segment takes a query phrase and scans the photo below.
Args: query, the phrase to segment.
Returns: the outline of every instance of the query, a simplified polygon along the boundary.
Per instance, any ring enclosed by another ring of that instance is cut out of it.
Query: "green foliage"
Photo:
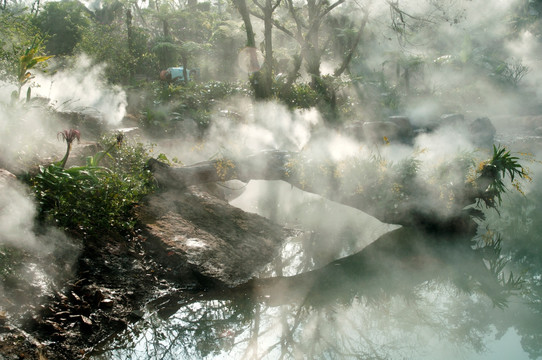
[[[421,163],[416,154],[396,162],[389,161],[381,156],[378,147],[373,150],[372,156],[349,156],[338,162],[330,161],[314,161],[313,157],[305,153],[313,150],[309,148],[290,160],[286,168],[286,175],[294,180],[300,188],[319,193],[332,198],[338,194],[347,194],[349,200],[368,208],[377,213],[402,215],[417,211],[431,213],[431,217],[451,218],[459,215],[465,210],[473,216],[481,216],[481,210],[469,208],[475,204],[484,204],[489,208],[497,209],[501,202],[502,195],[509,190],[505,181],[512,181],[512,185],[520,191],[518,179],[529,179],[524,169],[518,162],[518,158],[513,156],[505,148],[495,147],[492,159],[481,162],[480,166],[476,167],[474,154],[460,154],[454,158],[436,163]]]
[[[176,8],[174,3],[162,3],[158,11],[152,11],[155,19],[155,26],[160,29],[161,36],[154,38],[151,45],[152,51],[159,60],[161,70],[174,66],[182,65],[188,68],[202,68],[211,69],[204,73],[209,74],[219,66],[230,72],[228,77],[219,76],[218,78],[231,78],[231,73],[235,66],[235,60],[239,46],[233,45],[231,37],[221,37],[219,29],[223,23],[223,19],[230,16],[227,13],[219,14],[209,8],[205,9],[201,6]],[[215,73],[210,75],[215,80],[220,73]],[[223,54],[228,55],[228,59],[221,59]],[[221,30],[229,30],[226,26]],[[232,44],[231,48],[226,44]]]
[[[479,172],[480,174],[478,181],[479,184],[485,192],[479,197],[479,202],[483,202],[486,207],[496,208],[502,201],[502,196],[507,190],[504,180],[506,174],[519,191],[519,186],[515,180],[518,177],[522,179],[530,179],[526,171],[519,162],[519,158],[511,155],[510,151],[503,147],[494,145],[492,159],[482,164]]]
[[[165,69],[177,65],[179,50],[180,52],[179,46],[173,43],[167,39],[159,39],[152,48],[152,52],[157,56],[161,69]]]
[[[47,52],[51,54],[62,55],[71,55],[75,47],[80,40],[83,29],[90,25],[89,12],[81,2],[73,0],[53,2],[47,2],[36,17],[35,22],[38,28],[44,33],[49,35],[46,45]]]
[[[124,6],[122,2],[118,0],[111,0],[113,1],[102,2],[100,5],[102,6],[98,9],[95,9],[94,12],[95,19],[98,23],[106,25],[112,25],[110,24],[120,17],[123,16],[123,12]]]
[[[317,107],[327,121],[332,122],[339,120],[340,115],[349,112],[344,108],[351,105],[348,101],[348,97],[340,91],[351,85],[351,82],[342,78],[335,78],[331,76],[327,76],[315,78],[312,83],[295,83],[288,87],[284,76],[280,76],[275,78],[273,86],[273,91],[276,97],[283,103],[290,108],[294,108],[307,109],[313,107]]]
[[[122,143],[122,139],[114,138],[103,138],[102,143],[107,150],[89,158],[86,166],[77,166],[65,169],[56,164],[40,167],[39,173],[30,180],[38,203],[39,217],[42,221],[51,222],[60,227],[80,232],[87,236],[96,236],[103,232],[114,231],[126,232],[131,230],[135,223],[132,211],[134,205],[153,188],[152,177],[149,171],[145,169],[145,164],[149,156],[149,149],[141,144]]]
[[[51,56],[38,56],[40,49],[42,41],[41,39],[35,38],[32,44],[26,50],[23,55],[21,55],[19,59],[18,78],[18,90],[17,97],[20,97],[21,88],[28,83],[29,80],[33,77],[30,72],[35,66],[48,60]],[[27,93],[27,102],[30,97],[30,87]]]
[[[191,41],[184,41],[179,47],[179,52],[180,54],[183,59],[192,59],[196,57],[196,56],[206,47],[198,43]]]
[[[173,132],[178,122],[183,120],[190,119],[196,122],[201,130],[205,129],[209,125],[211,118],[211,112],[218,102],[237,95],[246,96],[251,95],[245,84],[238,82],[227,82],[211,81],[213,82],[200,83],[192,82],[177,84],[173,84],[157,83],[154,89],[154,98],[152,102],[146,106],[143,112],[144,117],[142,125],[149,132],[158,134],[166,132]],[[166,112],[165,108],[169,108]]]
[[[38,29],[32,24],[31,17],[25,14],[15,14],[6,10],[0,12],[0,80],[16,83],[18,76],[18,71],[20,56],[24,53],[26,48],[30,47],[36,38],[43,38]]]
[[[15,270],[18,264],[20,264],[22,259],[24,255],[22,251],[13,247],[0,244],[0,282],[4,282],[8,278],[16,273]]]
[[[318,93],[307,83],[295,83],[289,89],[281,88],[279,83],[278,97],[280,101],[286,105],[291,108],[296,108],[307,109],[316,106],[318,103],[320,98]]]
[[[391,206],[400,207],[417,195],[416,179],[420,169],[420,161],[413,156],[396,163],[389,162],[378,155],[368,156],[350,156],[339,162],[328,161],[324,162],[310,161],[310,156],[306,157],[302,154],[289,162],[286,171],[295,171],[301,188],[318,189],[317,192],[325,195],[331,195],[337,192],[341,194],[349,194],[350,198],[364,199],[363,202],[381,207]]]
[[[52,56],[44,56],[40,55],[41,50],[44,39],[36,28],[32,26],[30,19],[25,16],[16,16],[7,12],[0,12],[0,80],[6,80],[17,84],[17,91],[13,91],[12,98],[19,99],[22,87],[26,85],[34,77],[30,71],[39,65],[44,63]],[[27,94],[27,101],[30,97],[31,91],[29,87]]]
[[[521,81],[530,70],[529,67],[525,66],[520,60],[515,60],[511,62],[501,62],[494,68],[493,73],[498,81],[500,81],[503,85],[507,85],[517,87]]]
[[[122,26],[122,21],[118,20],[109,25],[95,24],[84,29],[82,33],[81,40],[76,47],[76,52],[84,53],[92,57],[95,62],[108,64],[105,70],[107,80],[113,83],[128,83],[134,72],[157,78],[159,73],[158,58],[148,49],[149,35],[142,29],[133,27],[132,32],[131,51],[128,47],[128,39],[126,26]]]
[[[243,46],[246,40],[246,36],[237,22],[233,20],[224,20],[216,23],[212,33],[208,41],[208,46],[204,48],[198,61],[199,67],[207,69],[208,74],[202,74],[205,76],[210,75],[213,79],[233,81],[236,77],[239,51]]]

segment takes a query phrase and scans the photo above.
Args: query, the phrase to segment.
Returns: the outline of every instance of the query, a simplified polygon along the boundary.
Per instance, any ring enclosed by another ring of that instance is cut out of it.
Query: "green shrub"
[[[0,282],[5,282],[9,277],[15,273],[16,264],[20,264],[23,257],[22,251],[13,247],[1,244],[0,245]]]
[[[149,36],[147,32],[142,29],[135,27],[132,30],[131,41],[131,48],[128,47],[128,35],[125,28],[121,20],[116,20],[116,22],[109,25],[95,24],[84,29],[81,34],[81,39],[77,44],[75,48],[75,53],[83,53],[89,55],[97,64],[107,64],[105,71],[105,75],[108,81],[112,83],[117,83],[128,84],[135,73],[158,78],[160,69],[157,56],[147,49],[149,40]]]
[[[200,83],[193,82],[183,83],[157,83],[153,91],[154,97],[142,112],[144,116],[142,123],[143,128],[151,133],[159,134],[164,133],[173,132],[177,122],[187,119],[195,120],[201,130],[206,129],[210,123],[212,111],[220,100],[224,100],[235,95],[247,96],[251,95],[246,85],[240,82],[228,82],[210,81],[212,82]]]
[[[65,169],[56,163],[46,166],[41,166],[38,174],[30,179],[37,200],[40,220],[49,223],[53,223],[57,226],[79,232],[86,236],[95,236],[105,232],[114,231],[126,232],[132,230],[135,222],[132,211],[134,206],[141,198],[152,190],[153,186],[151,173],[145,169],[145,164],[149,156],[149,148],[140,143],[123,143],[121,138],[107,137],[102,140],[102,144],[106,150],[98,153],[94,157],[89,157],[85,166],[77,166]]]
[[[301,83],[297,84],[293,84],[289,89],[283,89],[278,92],[278,96],[279,100],[291,108],[296,108],[307,109],[313,107],[317,105],[319,101],[319,96],[317,92],[307,83]]]

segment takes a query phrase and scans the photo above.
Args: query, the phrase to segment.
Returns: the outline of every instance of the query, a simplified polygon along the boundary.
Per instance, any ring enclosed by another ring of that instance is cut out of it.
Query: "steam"
[[[4,168],[14,173],[21,173],[27,171],[36,162],[43,161],[49,158],[64,146],[58,142],[53,142],[50,140],[56,140],[56,133],[62,129],[59,121],[41,107],[24,106],[21,104],[10,105],[6,104],[0,104],[0,136],[2,140],[0,143],[0,168]]]
[[[39,290],[43,294],[49,293],[59,281],[70,275],[72,267],[80,251],[80,246],[57,228],[49,227],[40,229],[35,225],[36,207],[30,196],[29,190],[14,180],[0,181],[0,251],[7,249],[18,249],[24,256],[17,260],[8,258],[1,266],[11,268],[13,278],[26,283]],[[19,296],[17,301],[9,300],[13,293],[13,288],[3,289],[0,283],[0,289],[4,295],[0,300],[0,310],[9,308],[12,314],[19,311],[29,304],[35,304],[41,300],[31,297],[23,298]],[[54,263],[49,262],[52,257]]]
[[[528,67],[528,74],[524,77],[523,82],[532,88],[535,89],[538,101],[542,99],[542,49],[539,45],[538,40],[534,34],[527,30],[520,34],[520,37],[514,41],[509,41],[507,44],[507,48],[511,55],[512,59],[523,64]]]
[[[206,130],[204,137],[200,139],[194,139],[189,134],[177,139],[161,139],[156,146],[157,151],[165,153],[169,158],[178,158],[184,164],[189,164],[210,159],[217,156],[236,157],[245,157],[261,151],[274,149],[292,151],[299,151],[307,146],[313,135],[314,130],[323,127],[323,122],[320,114],[315,108],[291,111],[283,105],[275,102],[269,102],[253,103],[246,99],[237,98],[227,103],[221,103],[215,109],[210,128]],[[195,131],[195,126],[190,126],[190,120],[186,119],[184,121],[190,129]]]
[[[248,153],[264,150],[273,149],[299,151],[307,144],[311,136],[311,130],[321,123],[321,117],[316,109],[290,111],[283,105],[272,102],[250,104],[242,103],[232,107],[238,109],[248,109],[249,111],[241,112],[239,121],[235,121],[225,118],[215,118],[207,137],[208,142],[218,148],[236,149],[239,153],[243,152]]]
[[[44,255],[65,248],[72,248],[73,244],[62,232],[54,228],[48,228],[43,231],[39,231],[35,224],[35,219],[37,211],[28,189],[14,180],[6,182],[0,182],[0,245],[5,245],[27,251],[35,255]]]
[[[113,126],[119,124],[126,113],[127,97],[125,92],[118,86],[109,85],[105,82],[103,73],[105,65],[94,65],[88,56],[82,55],[77,57],[72,66],[51,75],[42,74],[36,77],[35,82],[40,86],[32,90],[35,94],[50,99],[50,104],[55,108],[62,111],[72,111],[89,112],[93,114],[97,114],[104,119],[106,123]]]
[[[390,63],[389,54],[394,52],[424,59],[419,74],[423,79],[412,79],[412,88],[426,94],[414,101],[409,98],[397,115],[408,115],[413,125],[422,127],[435,122],[444,112],[464,112],[468,121],[480,116],[512,115],[523,110],[524,102],[517,96],[506,93],[468,66],[470,60],[478,55],[473,49],[481,44],[493,45],[502,43],[507,24],[504,20],[518,1],[498,0],[491,3],[476,1],[426,1],[404,0],[399,3],[405,11],[415,16],[433,9],[432,5],[440,3],[432,22],[423,23],[411,42],[401,39],[386,26],[390,20],[390,8],[386,2],[372,2],[371,33],[363,49],[364,65],[375,70],[395,71],[395,64]],[[326,127],[321,114],[315,109],[293,111],[275,102],[253,102],[237,99],[229,103],[218,105],[210,128],[201,142],[177,139],[159,140],[158,145],[170,158],[177,157],[187,164],[208,159],[219,154],[236,157],[247,156],[262,150],[274,149],[305,152],[314,162],[339,161],[355,156],[366,158],[377,156],[395,163],[414,155],[421,163],[421,176],[425,176],[437,167],[461,153],[478,151],[463,123],[443,126],[433,132],[418,135],[412,145],[395,142],[379,145],[372,144]],[[243,195],[231,202],[235,206],[262,214],[286,226],[297,227],[321,235],[317,242],[310,234],[304,233],[305,249],[313,259],[297,262],[317,264],[314,258],[333,259],[359,250],[393,227],[351,208],[345,208],[315,195],[308,194],[284,184],[250,181]],[[417,308],[393,298],[388,306],[393,311],[363,304],[333,308],[332,327],[329,319],[310,318],[304,326],[303,341],[309,342],[320,332],[331,338],[336,335],[326,332],[337,329],[354,334],[348,344],[360,344],[356,334],[361,325],[352,319],[361,319],[362,326],[374,323],[374,317],[385,325],[364,329],[361,337],[372,335],[375,343],[385,349],[385,344],[410,343],[400,336],[405,334],[414,339],[411,322],[428,307],[433,305],[436,314],[440,314],[438,307],[454,298],[459,306],[449,312],[450,318],[464,316],[462,307],[471,295],[444,294],[444,299],[435,302],[433,298],[444,293],[437,286],[421,294],[422,301]],[[88,58],[79,57],[71,69],[51,75],[39,75],[35,81],[41,86],[33,90],[35,94],[51,99],[51,106],[61,110],[91,110],[101,114],[109,125],[118,125],[125,114],[126,95],[122,89],[106,85],[102,79],[103,66],[93,66]],[[44,249],[45,240],[63,242],[62,235],[53,232],[43,237],[34,233],[35,206],[21,188],[5,187],[0,193],[0,243],[27,249]],[[53,120],[44,122],[37,113],[27,112],[20,122],[14,123],[8,114],[0,115],[0,134],[5,140],[0,145],[0,159],[5,162],[15,162],[21,152],[35,151],[29,144],[39,144],[41,139],[55,137],[59,125]],[[506,41],[503,50],[510,63],[519,58],[530,69],[529,76],[521,81],[536,90],[539,100],[542,95],[540,58],[542,52],[535,36],[526,30],[519,39]],[[423,202],[443,203],[438,189],[428,189]],[[449,179],[438,179],[445,183],[456,183],[464,180],[460,171],[450,171]],[[418,340],[435,341],[432,326],[426,326]],[[409,320],[403,332],[392,322],[401,318]],[[388,86],[403,91],[400,79],[393,79]],[[331,73],[334,67],[325,61],[321,73]],[[506,129],[505,123],[499,123],[501,132]],[[352,12],[352,17],[361,18],[358,13]],[[374,117],[366,120],[377,121],[383,119]],[[444,208],[437,216],[447,214]],[[267,339],[270,344],[277,339]]]
[[[23,193],[21,189],[7,184],[3,185],[0,184],[1,193],[0,194],[0,245],[9,245],[14,247],[28,249],[40,247],[33,230],[36,211],[35,206],[28,196]]]
[[[11,92],[16,88],[9,84],[0,84],[0,94],[5,94],[0,100],[0,167],[16,174],[24,174],[42,164],[57,160],[57,155],[65,150],[65,145],[57,140],[57,133],[65,128],[65,124],[55,116],[54,111],[50,111],[50,105],[57,110],[68,111],[89,111],[103,115],[103,119],[113,125],[122,119],[126,103],[125,94],[120,88],[106,86],[100,79],[103,68],[91,66],[87,58],[79,58],[73,70],[64,70],[52,75],[37,74],[32,91],[32,98],[31,102],[17,101],[11,102]],[[24,256],[22,261],[10,265],[16,278],[38,287],[44,292],[49,291],[59,279],[64,279],[80,252],[80,246],[60,230],[54,227],[45,227],[36,223],[37,209],[30,190],[14,179],[0,182],[0,249],[18,249]],[[9,304],[1,303],[0,307],[19,311],[13,307],[33,303],[38,300],[28,298],[22,303],[18,300]],[[7,289],[0,289],[8,299],[11,293]],[[55,259],[54,263],[49,262],[51,258]]]
[[[22,101],[10,104],[10,94],[16,88],[9,84],[0,84],[0,94],[4,94],[0,100],[0,135],[3,139],[0,143],[0,166],[17,173],[25,171],[36,162],[42,162],[52,156],[63,152],[64,146],[56,140],[56,134],[67,126],[55,116],[54,111],[49,111],[48,106],[57,111],[68,112],[75,112],[92,115],[86,119],[96,118],[101,119],[111,126],[118,125],[125,115],[127,102],[125,93],[120,87],[107,85],[103,77],[104,65],[93,65],[87,56],[79,56],[71,66],[53,74],[33,72],[35,76],[32,88],[32,101],[26,104]]]

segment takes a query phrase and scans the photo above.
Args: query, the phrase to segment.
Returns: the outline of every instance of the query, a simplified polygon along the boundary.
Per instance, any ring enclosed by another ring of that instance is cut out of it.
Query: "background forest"
[[[539,21],[540,4],[536,1],[500,1],[489,10],[484,4],[467,1],[427,1],[420,3],[382,1],[352,2],[296,1],[172,2],[85,2],[68,1],[25,4],[5,0],[2,6],[2,79],[9,84],[30,86],[34,83],[21,77],[19,59],[27,47],[32,47],[35,55],[55,56],[47,61],[49,76],[70,68],[76,73],[92,71],[80,62],[83,55],[90,64],[103,66],[102,79],[109,84],[122,85],[129,95],[140,96],[129,102],[128,113],[137,116],[148,130],[166,131],[175,128],[176,122],[193,119],[201,129],[206,127],[213,109],[220,100],[235,95],[277,100],[290,108],[317,108],[326,123],[333,124],[357,120],[377,121],[390,115],[418,115],[415,120],[422,121],[435,114],[487,110],[489,102],[494,113],[519,109],[528,114],[538,110],[534,85],[540,77],[533,42],[540,36]],[[196,81],[170,84],[158,81],[160,72],[174,65],[197,70]],[[47,97],[53,89],[42,89],[39,95]]]

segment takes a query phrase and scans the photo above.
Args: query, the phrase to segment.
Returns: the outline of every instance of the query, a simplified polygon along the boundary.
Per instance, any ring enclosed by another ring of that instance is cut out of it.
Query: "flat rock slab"
[[[16,180],[16,176],[10,172],[4,169],[0,168],[0,186],[2,186],[9,183],[9,182],[13,182]]]
[[[214,285],[232,287],[247,281],[273,259],[287,234],[287,230],[259,215],[245,212],[210,194],[193,186],[183,191],[173,190],[152,194],[138,210],[138,217],[142,224],[144,233],[152,247],[160,253],[162,259],[175,275],[185,278],[179,280],[190,281],[190,277],[205,285]]]

